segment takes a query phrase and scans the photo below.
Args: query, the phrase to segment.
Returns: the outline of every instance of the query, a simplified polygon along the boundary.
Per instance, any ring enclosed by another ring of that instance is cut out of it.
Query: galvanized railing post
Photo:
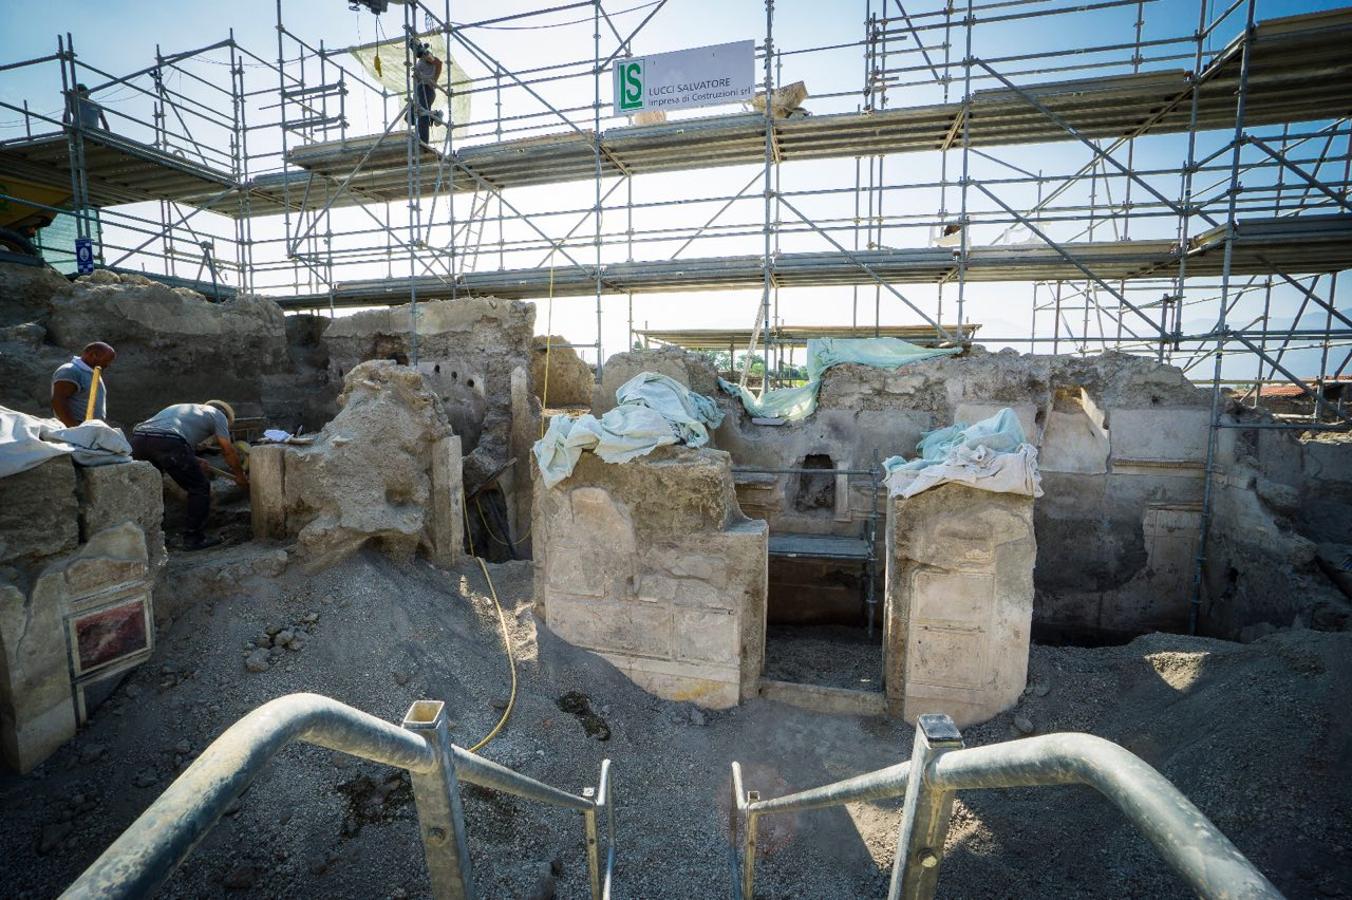
[[[938,714],[918,715],[904,805],[888,896],[889,900],[928,900],[934,896],[955,792],[929,784],[924,772],[932,761],[946,752],[963,748],[961,735],[950,716]]]
[[[411,705],[402,722],[402,727],[421,736],[432,750],[436,761],[435,768],[426,772],[410,771],[433,895],[438,900],[473,900],[475,892],[461,797],[455,767],[455,757],[450,741],[444,702],[421,700]]]
[[[593,802],[592,806],[583,810],[587,861],[592,900],[601,900],[601,874],[599,856],[597,817],[597,793],[595,787],[584,787],[582,797]]]

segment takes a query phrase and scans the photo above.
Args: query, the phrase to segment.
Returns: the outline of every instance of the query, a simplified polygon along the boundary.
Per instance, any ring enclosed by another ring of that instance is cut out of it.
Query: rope
[[[493,740],[501,731],[508,721],[513,710],[517,693],[518,681],[515,658],[503,610],[487,567],[483,560],[475,554],[465,495],[462,489],[462,512],[465,520],[466,532],[471,554],[479,564],[487,584],[496,609],[510,671],[511,685],[508,703],[496,725],[484,738],[469,748],[470,752],[477,752]]]

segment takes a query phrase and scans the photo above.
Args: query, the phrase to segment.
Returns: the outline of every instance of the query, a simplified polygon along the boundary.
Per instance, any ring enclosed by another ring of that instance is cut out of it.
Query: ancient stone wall
[[[85,468],[62,456],[0,480],[0,755],[10,767],[27,772],[73,735],[87,713],[86,693],[149,656],[153,646],[152,588],[157,571],[164,563],[160,475],[147,463],[138,462]]]
[[[994,493],[950,483],[907,498],[891,497],[887,506],[886,598],[884,608],[884,681],[889,713],[913,722],[919,714],[946,712],[961,728],[983,722],[1015,704],[1025,687],[1034,600],[1033,571],[1039,542],[1034,538],[1033,497]]]
[[[536,336],[533,340],[530,379],[534,395],[545,406],[552,409],[563,407],[587,406],[591,404],[595,381],[593,370],[561,336]]]
[[[716,708],[731,706],[755,694],[764,659],[767,540],[766,523],[745,519],[736,505],[728,455],[714,450],[665,447],[625,464],[608,464],[585,452],[572,476],[552,488],[537,491],[533,519],[536,606],[550,630],[566,641],[601,654],[643,688],[664,697]]]
[[[1322,548],[1352,546],[1352,442],[1344,434],[1299,434],[1286,430],[1234,427],[1249,423],[1260,425],[1272,423],[1266,414],[1232,408],[1224,419],[1228,426],[1218,433],[1212,515],[1206,550],[1205,589],[1199,614],[1209,632],[1232,638],[1260,636],[1274,627],[1300,626],[1339,630],[1352,627],[1352,599],[1342,593],[1318,559]]]
[[[534,304],[493,298],[468,298],[449,301],[434,301],[418,305],[418,370],[443,404],[454,432],[462,442],[465,487],[472,492],[516,457],[518,465],[503,472],[500,478],[515,536],[525,532],[525,523],[516,518],[516,510],[529,509],[530,480],[521,448],[513,439],[514,432],[539,434],[538,401],[524,409],[522,404],[513,407],[512,375],[519,368],[529,384],[535,311]],[[332,376],[341,380],[357,363],[381,358],[407,364],[412,358],[410,311],[408,305],[371,311],[333,320],[322,334]],[[514,417],[531,416],[531,421],[514,430]]]
[[[265,416],[270,424],[290,430],[317,427],[328,415],[337,390],[320,361],[323,352],[303,327],[289,328],[278,305],[262,297],[246,296],[220,303],[210,302],[191,290],[171,288],[142,277],[98,271],[69,283],[54,273],[21,279],[14,270],[27,268],[0,264],[0,321],[13,323],[0,331],[0,405],[48,417],[51,373],[92,341],[101,340],[115,346],[119,357],[107,373],[109,423],[128,428],[170,404],[220,398],[231,402],[240,417]]]
[[[825,374],[817,412],[802,422],[771,427],[753,425],[739,404],[720,399],[730,413],[715,437],[716,446],[729,451],[738,465],[772,468],[826,467],[863,469],[893,454],[911,456],[923,432],[959,421],[971,423],[1007,406],[1015,411],[1030,441],[1039,447],[1045,492],[1035,509],[1038,544],[1036,628],[1050,640],[1066,635],[1113,639],[1148,630],[1186,628],[1191,567],[1198,530],[1210,397],[1189,383],[1180,370],[1144,358],[1114,353],[1089,358],[988,353],[977,347],[961,357],[932,359],[890,371],[851,365],[835,367]],[[748,515],[766,518],[773,532],[858,535],[874,506],[868,479],[815,476],[739,475],[739,501]],[[841,568],[842,604],[858,594],[843,578],[855,572]],[[828,487],[830,502],[812,502]]]
[[[303,559],[310,568],[330,565],[369,542],[396,556],[409,557],[420,550],[440,565],[452,565],[459,557],[463,536],[460,449],[441,402],[416,370],[383,359],[360,363],[346,374],[340,412],[306,445],[262,445],[251,453],[250,489],[255,538],[297,537]]]
[[[718,396],[717,373],[712,364],[705,357],[673,347],[634,350],[613,355],[606,360],[601,381],[595,388],[592,399],[592,412],[598,417],[616,406],[616,392],[623,384],[642,372],[653,372],[667,376],[696,392],[711,397]]]

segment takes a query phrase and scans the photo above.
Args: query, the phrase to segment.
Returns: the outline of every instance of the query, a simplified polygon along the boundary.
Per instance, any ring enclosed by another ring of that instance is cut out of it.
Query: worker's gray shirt
[[[429,61],[429,57],[425,56],[416,61],[414,65],[415,80],[419,83],[436,87],[436,68],[435,64]]]
[[[62,381],[76,385],[76,391],[67,399],[67,409],[70,416],[78,422],[85,421],[94,371],[77,356],[69,362],[56,369],[52,377],[53,384]],[[93,418],[103,420],[106,416],[107,388],[101,377],[95,405]]]
[[[134,433],[145,434],[176,435],[183,438],[192,448],[213,436],[229,440],[229,423],[224,413],[214,407],[203,404],[177,404],[165,408],[151,418],[135,426]]]

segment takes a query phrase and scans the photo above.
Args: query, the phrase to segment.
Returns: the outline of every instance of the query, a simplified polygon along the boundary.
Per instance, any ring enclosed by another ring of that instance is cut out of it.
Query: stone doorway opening
[[[856,560],[774,556],[769,561],[765,679],[823,688],[882,693],[883,652],[882,629],[876,625],[869,636],[865,595],[867,572]]]

